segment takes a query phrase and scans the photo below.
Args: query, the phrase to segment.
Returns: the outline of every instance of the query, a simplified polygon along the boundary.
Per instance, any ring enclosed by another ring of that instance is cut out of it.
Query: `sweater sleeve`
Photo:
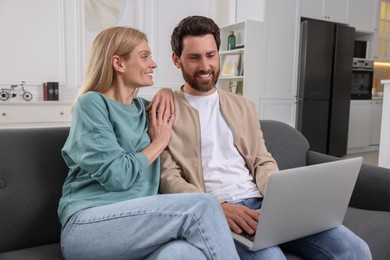
[[[255,180],[260,192],[264,196],[266,191],[266,187],[268,182],[269,176],[273,173],[279,170],[276,161],[268,151],[266,147],[262,132],[258,123],[258,127],[256,128],[257,144],[257,153],[256,158],[253,165],[254,169],[255,176]]]
[[[179,164],[174,158],[169,149],[165,149],[161,155],[161,162],[160,189],[160,193],[183,193],[200,192],[204,192],[204,190],[201,190],[197,187],[200,187],[200,184],[196,185],[193,183],[197,183],[195,178],[191,178],[188,182],[182,175],[183,170]]]
[[[128,189],[135,182],[138,177],[148,166],[148,162],[147,158],[143,153],[134,151],[126,152],[119,144],[112,125],[109,119],[106,105],[102,98],[98,95],[90,95],[80,97],[74,109],[71,130],[68,140],[63,149],[63,154],[66,161],[70,160],[74,162],[74,167],[80,167],[80,172],[85,172],[109,191],[118,191]]]

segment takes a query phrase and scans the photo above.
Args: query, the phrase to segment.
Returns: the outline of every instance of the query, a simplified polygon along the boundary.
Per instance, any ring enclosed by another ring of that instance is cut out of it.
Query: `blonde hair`
[[[114,76],[114,70],[111,63],[113,55],[117,55],[123,57],[130,57],[131,52],[144,40],[148,41],[146,35],[142,32],[136,29],[128,27],[112,27],[102,31],[96,36],[89,54],[87,68],[80,91],[76,97],[73,106],[77,101],[78,97],[89,91],[104,92],[110,88],[113,82]]]

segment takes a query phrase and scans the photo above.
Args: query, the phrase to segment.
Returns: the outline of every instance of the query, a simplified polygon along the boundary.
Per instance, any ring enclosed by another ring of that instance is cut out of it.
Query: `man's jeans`
[[[296,254],[306,259],[341,259],[368,260],[372,259],[370,250],[367,244],[359,237],[343,225],[336,228],[299,239],[277,246],[275,246],[254,252],[249,250],[237,242],[236,242],[236,247],[240,257],[242,260],[253,259],[286,259],[286,258],[282,250]],[[251,198],[239,202],[236,204],[244,205],[252,209],[257,209],[261,208],[262,198]]]
[[[64,258],[69,259],[174,259],[239,259],[234,244],[231,233],[221,208],[214,198],[209,195],[200,193],[191,194],[176,194],[152,196],[120,202],[113,204],[82,210],[73,215],[64,228],[61,235],[61,242]]]

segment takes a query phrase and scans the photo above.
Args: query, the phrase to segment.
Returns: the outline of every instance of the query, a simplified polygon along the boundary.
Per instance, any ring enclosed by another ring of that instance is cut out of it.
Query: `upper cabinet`
[[[380,2],[379,21],[378,28],[374,42],[375,42],[376,50],[374,49],[375,53],[376,53],[374,57],[375,59],[384,60],[390,60],[390,53],[389,49],[390,45],[389,46],[390,38],[390,1],[388,0],[383,0]]]
[[[348,23],[348,12],[349,0],[301,0],[301,16],[303,17],[322,20],[343,23]]]
[[[379,8],[379,0],[349,0],[349,24],[357,29],[355,31],[362,32],[372,33],[377,31],[378,22]]]

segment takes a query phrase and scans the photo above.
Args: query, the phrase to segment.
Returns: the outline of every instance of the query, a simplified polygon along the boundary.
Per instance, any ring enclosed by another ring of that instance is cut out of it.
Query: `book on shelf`
[[[238,76],[244,76],[244,59],[245,55],[241,55],[240,59],[240,63]]]
[[[238,76],[239,72],[240,54],[236,53],[237,54],[228,54],[224,55],[223,60],[222,66],[220,74],[223,77],[234,76]]]
[[[59,84],[58,82],[54,82],[53,87],[53,100],[58,101],[59,101]]]
[[[243,93],[243,81],[238,81],[236,84],[236,94],[241,95],[242,97]]]
[[[43,84],[42,82],[43,92],[43,100],[46,101],[48,100],[48,93],[47,84],[45,81]]]
[[[43,83],[43,100],[48,101],[58,101],[59,99],[59,83],[57,82],[47,82]]]

